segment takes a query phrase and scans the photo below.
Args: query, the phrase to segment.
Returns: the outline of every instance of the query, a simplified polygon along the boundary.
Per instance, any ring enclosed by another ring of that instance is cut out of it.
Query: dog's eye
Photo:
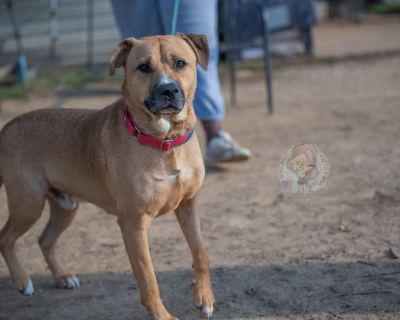
[[[183,60],[178,60],[175,62],[175,66],[177,69],[181,69],[185,67],[186,66],[186,62]]]
[[[139,65],[137,69],[144,73],[149,73],[151,72],[151,68],[149,63],[143,63]]]

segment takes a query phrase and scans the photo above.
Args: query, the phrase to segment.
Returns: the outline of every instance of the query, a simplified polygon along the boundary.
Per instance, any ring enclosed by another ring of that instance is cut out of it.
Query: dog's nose
[[[185,96],[184,92],[177,81],[169,78],[165,76],[162,76],[152,89],[149,97],[145,99],[144,103],[147,108],[153,113],[157,113],[161,111],[165,111],[166,108],[168,112],[179,112],[183,109],[185,102]]]
[[[160,95],[169,100],[174,99],[177,95],[179,93],[179,89],[180,89],[177,83],[171,82],[172,83],[164,84],[160,85],[158,89]]]

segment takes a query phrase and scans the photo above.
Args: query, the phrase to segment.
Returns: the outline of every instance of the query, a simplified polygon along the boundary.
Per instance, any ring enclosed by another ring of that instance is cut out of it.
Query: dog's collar
[[[192,137],[193,133],[193,129],[189,131],[186,131],[184,135],[177,137],[173,139],[161,139],[150,136],[145,134],[139,130],[133,117],[128,110],[126,104],[123,109],[123,117],[125,125],[130,135],[133,137],[141,144],[147,145],[160,150],[166,152],[187,142]]]

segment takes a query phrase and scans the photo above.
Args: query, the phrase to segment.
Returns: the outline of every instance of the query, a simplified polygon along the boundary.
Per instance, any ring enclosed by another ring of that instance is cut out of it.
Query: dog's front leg
[[[168,313],[161,300],[159,290],[150,255],[147,235],[147,231],[153,219],[149,216],[145,214],[136,218],[124,216],[119,218],[118,222],[120,226],[127,251],[131,264],[133,272],[137,280],[139,286],[141,297],[141,302],[147,309],[154,320],[177,320],[179,319]]]
[[[199,216],[195,209],[195,199],[189,199],[181,202],[176,211],[176,215],[184,235],[190,248],[193,258],[193,294],[194,304],[198,307],[202,308],[202,312],[208,317],[212,317],[214,300],[211,282],[209,274],[209,262],[203,243],[201,232]]]

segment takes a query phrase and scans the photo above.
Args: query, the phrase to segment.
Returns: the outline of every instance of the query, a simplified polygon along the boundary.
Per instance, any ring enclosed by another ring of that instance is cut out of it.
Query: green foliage
[[[400,5],[392,4],[387,4],[381,3],[379,4],[375,4],[370,6],[369,10],[372,12],[379,14],[391,14],[400,13]]]
[[[1,86],[0,87],[0,101],[6,98],[23,99],[27,98],[28,96],[28,90],[26,87],[19,85],[13,84],[15,85]]]
[[[63,69],[46,71],[41,72],[34,78],[30,80],[26,86],[19,85],[9,79],[6,82],[0,83],[0,101],[7,98],[20,99],[24,99],[28,98],[30,93],[45,93],[60,88],[81,88],[89,83],[110,81],[108,82],[121,81],[121,77],[117,76],[113,77],[109,77],[105,70],[94,72],[88,72],[82,68],[71,68],[67,69]]]

